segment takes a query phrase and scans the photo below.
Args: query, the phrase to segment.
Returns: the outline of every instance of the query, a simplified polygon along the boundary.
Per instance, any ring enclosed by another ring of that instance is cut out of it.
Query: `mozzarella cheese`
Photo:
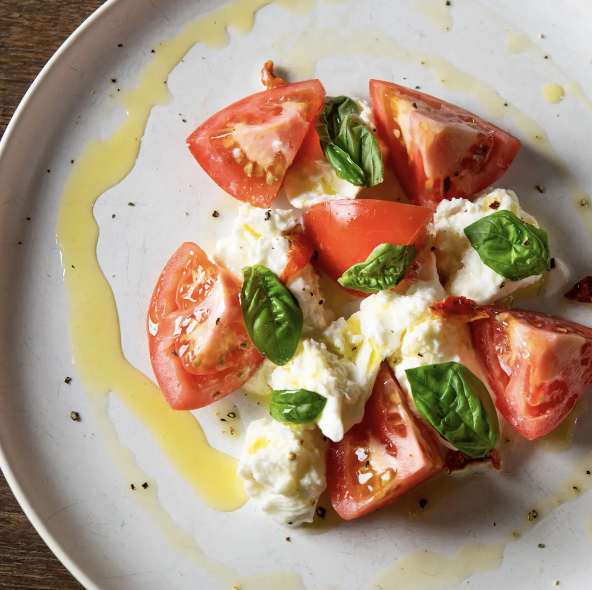
[[[394,291],[384,291],[370,296],[363,300],[360,306],[360,310],[355,316],[359,318],[362,333],[367,338],[378,355],[382,358],[388,358],[397,353],[401,346],[401,339],[406,332],[418,324],[433,317],[429,307],[434,302],[445,297],[444,290],[437,281],[425,281],[419,280],[411,283],[404,295]]]
[[[351,326],[341,317],[328,331],[327,340],[333,351],[329,350],[327,343],[308,339],[302,341],[295,355],[289,363],[276,369],[269,378],[269,383],[273,390],[292,389],[306,389],[317,393],[327,399],[326,406],[317,421],[318,426],[326,437],[335,442],[340,441],[347,430],[362,419],[364,405],[371,392],[380,362],[365,339],[361,335],[352,333]]]
[[[327,161],[319,159],[310,161],[301,167],[298,174],[289,174],[285,176],[284,186],[286,194],[291,205],[299,209],[306,209],[319,202],[343,199],[354,199],[361,189],[345,180],[340,179]]]
[[[320,431],[315,427],[295,427],[282,424],[270,418],[264,418],[251,422],[247,430],[245,444],[238,464],[238,475],[244,479],[246,492],[255,501],[258,509],[282,523],[297,525],[306,522],[312,522],[319,497],[326,487],[325,470],[325,453],[326,445]]]
[[[249,394],[259,395],[264,396],[271,395],[272,390],[268,382],[271,374],[278,366],[266,358],[253,375],[247,382],[243,384],[242,388]]]
[[[235,276],[242,280],[242,268],[256,264],[263,265],[273,271],[279,277],[288,263],[289,240],[284,236],[296,227],[299,221],[290,210],[275,209],[267,211],[247,204],[239,207],[237,218],[234,222],[230,236],[217,241],[214,258],[229,270]]]
[[[482,195],[473,202],[463,199],[443,200],[438,206],[434,215],[435,243],[438,268],[444,282],[445,289],[448,294],[467,297],[480,304],[492,303],[541,280],[541,274],[518,281],[508,281],[484,264],[464,233],[464,228],[488,215],[501,210],[508,210],[524,221],[538,227],[537,221],[520,207],[516,194],[512,191],[501,189],[495,189]]]
[[[319,285],[319,277],[310,264],[309,264],[300,271],[291,277],[287,282],[287,286],[297,299],[304,316],[304,332],[306,333],[315,330],[324,330],[333,319],[333,313],[325,303],[325,300]]]

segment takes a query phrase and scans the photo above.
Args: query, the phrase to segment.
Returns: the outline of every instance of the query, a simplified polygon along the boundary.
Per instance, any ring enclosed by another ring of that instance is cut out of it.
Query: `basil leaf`
[[[483,263],[505,278],[512,281],[518,281],[531,276],[538,275],[551,269],[551,255],[546,231],[523,221],[510,211],[498,211],[479,220],[465,228],[464,232]]]
[[[365,262],[356,264],[349,268],[338,280],[343,287],[369,293],[376,293],[396,287],[405,277],[409,271],[416,257],[416,250],[415,245],[396,245],[385,243],[375,248]]]
[[[413,400],[420,414],[442,437],[464,453],[472,457],[479,458],[486,456],[499,442],[500,430],[496,411],[486,386],[465,366],[455,361],[419,367],[404,371],[410,383]]]
[[[328,161],[339,177],[357,186],[373,186],[382,182],[384,178],[384,167],[380,150],[376,136],[361,118],[359,108],[349,97],[326,97],[324,110],[318,115],[315,127],[320,139],[322,149]]]
[[[269,408],[272,418],[279,422],[296,425],[301,424],[308,424],[314,422],[321,414],[327,402],[326,398],[316,393],[303,389],[298,390],[277,390],[272,392],[271,397],[271,402]]]
[[[303,328],[303,315],[297,300],[272,271],[261,265],[242,268],[244,280],[241,290],[241,307],[243,317],[249,337],[254,346],[271,361],[277,365],[284,365],[292,358],[299,343]]]

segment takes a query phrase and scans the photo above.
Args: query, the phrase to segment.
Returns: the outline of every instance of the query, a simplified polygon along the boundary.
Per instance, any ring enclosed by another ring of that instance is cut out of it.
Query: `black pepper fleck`
[[[541,548],[545,548],[545,544],[543,543],[539,543],[538,546],[538,548],[543,549]]]
[[[447,5],[445,6],[451,6],[451,2],[450,0],[446,0],[445,4]]]
[[[111,81],[112,83],[116,83],[117,81],[117,79],[116,78],[112,78]]]
[[[173,355],[178,356],[178,352],[174,349],[173,348],[172,353]]]
[[[322,305],[324,302],[324,300],[319,300],[319,305]]]
[[[424,509],[427,504],[428,503],[426,499],[420,499],[418,503],[421,509]]]
[[[590,469],[589,471],[588,469],[586,472],[587,475],[590,475],[591,473]]]
[[[72,382],[72,378],[68,376],[67,376],[64,381],[66,384],[70,384]]]
[[[416,109],[418,108],[416,103],[414,102],[413,101],[412,106]]]
[[[500,285],[500,289],[503,289],[505,286],[505,281],[503,281]]]
[[[578,487],[576,486],[572,486],[572,489],[576,491],[578,491]]]
[[[155,53],[155,50],[153,49],[152,48],[151,53]]]
[[[545,192],[546,188],[542,185],[538,184],[539,185],[535,185],[536,190],[541,194]]]
[[[433,252],[437,249],[435,248],[437,247],[433,246],[429,249]]]
[[[186,119],[182,119],[182,122],[186,123],[188,121]]]
[[[136,486],[133,484],[131,484],[131,490],[135,491],[136,490]]]
[[[556,265],[555,258],[551,258],[550,263],[550,268],[553,269],[554,269]]]
[[[135,203],[131,202],[128,202],[128,206],[133,207],[135,207]]]
[[[289,536],[285,538],[286,543],[287,542],[291,542],[291,536],[290,538]]]
[[[215,325],[220,325],[221,322],[221,318],[217,318],[215,323],[217,324]]]
[[[420,88],[420,86],[415,86],[415,89],[419,90]]]
[[[225,418],[221,418],[220,421],[225,422],[226,422],[226,419]]]
[[[313,254],[313,260],[317,261],[319,256],[318,251],[315,250]]]
[[[227,417],[232,418],[236,418],[236,413],[234,412],[229,412],[227,415]]]
[[[80,415],[78,412],[74,411],[72,411],[70,415],[70,418],[74,421],[80,421]]]
[[[265,217],[264,218],[266,221],[270,219],[271,215],[271,210],[267,210],[265,213]]]
[[[220,214],[219,213],[217,210],[214,210],[212,214],[212,217],[217,218],[218,218]]]
[[[145,489],[147,489],[149,486],[150,485],[146,482],[142,484],[142,488]]]
[[[324,519],[326,515],[326,510],[324,507],[318,506],[316,510],[316,514],[322,519]]]
[[[123,47],[123,44],[119,43],[118,46],[119,48]]]
[[[369,468],[370,464],[369,460],[367,460],[365,464],[365,467],[368,468]]]
[[[112,214],[112,218],[115,218],[116,216],[116,214]]]

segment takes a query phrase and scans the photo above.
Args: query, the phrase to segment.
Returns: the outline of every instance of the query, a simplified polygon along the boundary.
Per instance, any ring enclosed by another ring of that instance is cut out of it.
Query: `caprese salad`
[[[370,104],[352,96],[327,97],[319,79],[290,84],[274,76],[270,61],[261,73],[265,90],[241,100],[213,115],[190,135],[187,145],[202,168],[224,191],[241,201],[231,232],[208,255],[195,243],[182,243],[162,271],[150,303],[147,324],[152,365],[163,394],[174,410],[192,410],[206,406],[242,388],[268,402],[268,415],[249,424],[238,468],[247,492],[262,511],[291,526],[312,520],[319,497],[326,487],[336,511],[345,519],[353,519],[393,502],[410,489],[446,469],[488,459],[499,465],[500,416],[530,441],[549,433],[567,416],[592,380],[592,329],[553,316],[512,308],[514,302],[545,290],[548,276],[565,268],[553,255],[546,231],[521,206],[514,191],[490,187],[509,168],[521,144],[518,139],[468,111],[425,94],[390,82],[370,80]],[[321,292],[321,277],[347,298],[346,313]],[[570,290],[571,299],[590,302],[590,279]],[[277,197],[286,198],[292,208],[283,210],[272,205]]]

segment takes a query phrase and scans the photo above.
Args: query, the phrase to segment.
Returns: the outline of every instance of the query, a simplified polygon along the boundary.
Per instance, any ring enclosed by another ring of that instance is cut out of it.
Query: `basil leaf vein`
[[[376,247],[365,262],[356,264],[349,268],[338,280],[343,287],[369,293],[377,293],[384,290],[389,290],[397,286],[405,277],[409,271],[416,257],[416,250],[415,245],[397,245],[386,243]]]
[[[296,425],[301,424],[309,424],[315,421],[321,414],[326,405],[327,399],[315,392],[303,389],[297,390],[277,390],[272,392],[271,397],[271,402],[269,408],[272,418],[279,422]]]
[[[498,211],[475,222],[464,229],[464,233],[479,256],[483,263],[508,280],[517,281],[532,276],[538,275],[551,269],[551,255],[546,231],[519,219],[512,211]]]
[[[361,118],[359,108],[355,102],[348,97],[326,97],[324,109],[318,115],[315,127],[319,136],[322,149],[328,161],[339,177],[357,186],[373,186],[382,182],[384,178],[384,167],[380,150],[376,136]]]
[[[249,338],[255,347],[271,361],[277,365],[284,365],[292,358],[299,343],[303,328],[303,315],[297,300],[272,271],[261,265],[242,268],[244,280],[241,290],[241,310]]]
[[[455,362],[447,362],[405,370],[410,386],[413,400],[420,414],[442,437],[464,453],[472,457],[479,458],[485,457],[499,442],[500,432],[497,414],[488,390],[481,380],[462,364]]]

